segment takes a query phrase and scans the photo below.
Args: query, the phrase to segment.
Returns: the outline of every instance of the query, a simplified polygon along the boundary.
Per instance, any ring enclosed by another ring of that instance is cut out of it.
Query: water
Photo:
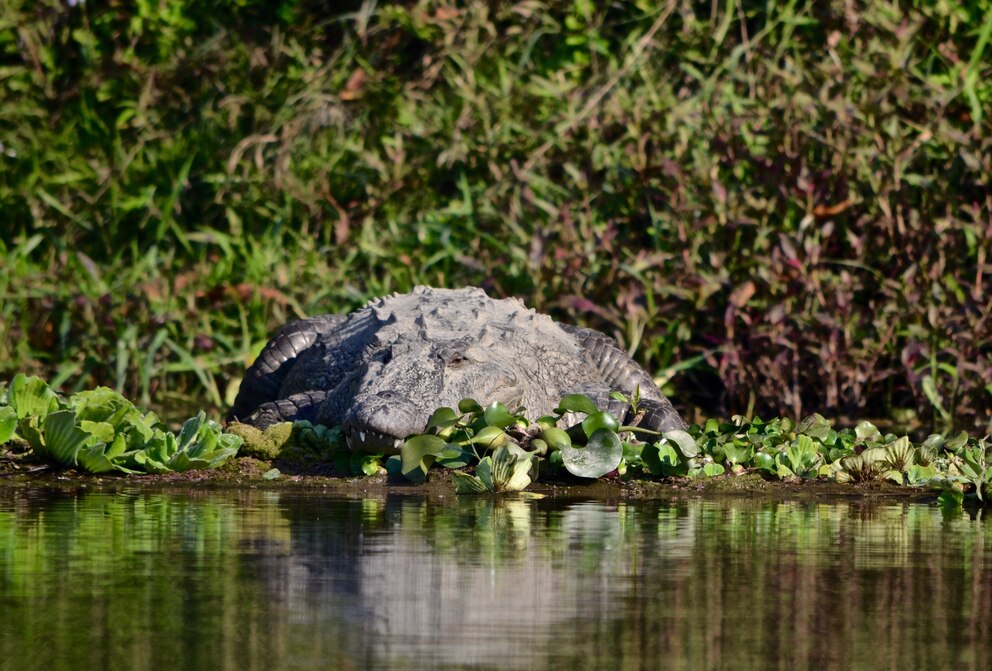
[[[494,669],[992,669],[992,535],[987,517],[949,516],[926,505],[862,501],[786,502],[738,498],[622,503],[400,497],[342,501],[312,492],[221,491],[82,493],[0,488],[0,670],[39,669]]]

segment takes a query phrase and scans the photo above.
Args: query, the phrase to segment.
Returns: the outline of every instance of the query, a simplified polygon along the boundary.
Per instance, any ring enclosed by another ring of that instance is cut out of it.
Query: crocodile
[[[685,423],[651,378],[611,337],[595,330],[562,323],[526,307],[518,298],[492,299],[480,288],[444,289],[417,286],[412,292],[371,300],[365,307],[347,315],[323,315],[295,321],[278,330],[246,372],[228,419],[264,428],[274,423],[303,420],[342,427],[349,448],[355,451],[397,453],[407,436],[423,431],[435,408],[456,407],[462,398],[501,402],[512,410],[524,408],[531,417],[551,414],[565,394],[583,393],[625,421],[638,421],[641,427],[659,431],[685,428]],[[632,416],[629,404],[611,397],[612,390],[631,395],[639,389],[638,416]]]

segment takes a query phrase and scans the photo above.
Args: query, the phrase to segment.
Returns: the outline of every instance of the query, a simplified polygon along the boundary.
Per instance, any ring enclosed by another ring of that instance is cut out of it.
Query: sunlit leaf
[[[42,419],[59,407],[57,396],[44,380],[35,376],[26,376],[18,373],[11,381],[8,390],[8,402],[15,410],[19,419],[36,416]]]
[[[597,412],[598,408],[594,401],[587,396],[582,394],[569,394],[562,398],[555,412],[559,414],[563,414],[569,412],[575,412],[591,414]]]
[[[16,429],[18,417],[15,410],[9,406],[0,406],[0,446],[11,440]]]
[[[616,433],[607,429],[598,429],[590,438],[588,444],[584,447],[577,447],[569,446],[561,450],[564,465],[569,472],[579,477],[592,478],[599,478],[616,469],[623,455],[623,446]]]
[[[694,438],[688,432],[677,429],[662,433],[665,440],[673,444],[682,456],[688,459],[696,456],[699,452],[698,446]]]
[[[498,402],[494,402],[486,407],[484,413],[485,422],[490,427],[504,428],[512,424],[516,421],[516,417],[510,413],[504,404]]]

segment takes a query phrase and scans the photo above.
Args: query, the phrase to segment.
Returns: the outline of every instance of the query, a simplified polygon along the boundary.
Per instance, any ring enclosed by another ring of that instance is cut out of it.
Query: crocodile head
[[[423,432],[430,417],[438,407],[457,408],[459,401],[468,397],[500,401],[513,408],[522,403],[527,377],[526,356],[508,356],[512,350],[494,348],[488,338],[440,340],[400,335],[379,345],[348,383],[352,391],[349,404],[344,410],[342,424],[350,449],[368,452],[397,453],[408,435]]]

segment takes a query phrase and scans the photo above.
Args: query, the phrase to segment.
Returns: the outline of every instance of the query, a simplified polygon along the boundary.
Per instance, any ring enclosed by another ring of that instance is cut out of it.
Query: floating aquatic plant
[[[0,444],[15,440],[25,443],[38,456],[48,461],[97,473],[116,471],[127,473],[157,473],[215,468],[236,454],[242,442],[240,437],[224,433],[217,423],[207,419],[203,412],[185,422],[178,435],[171,432],[154,413],[143,413],[116,391],[103,387],[63,397],[57,394],[41,379],[18,374],[11,380],[4,403],[0,408]]]

